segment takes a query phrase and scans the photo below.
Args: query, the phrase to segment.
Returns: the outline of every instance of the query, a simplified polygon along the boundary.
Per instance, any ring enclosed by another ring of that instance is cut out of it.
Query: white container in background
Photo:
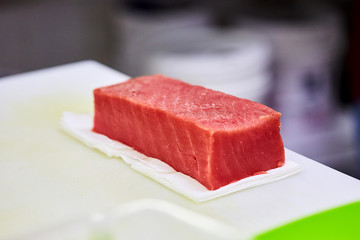
[[[160,40],[163,33],[174,29],[192,27],[205,26],[209,24],[208,16],[205,12],[198,10],[173,9],[166,11],[150,11],[152,10],[145,11],[128,8],[120,10],[114,19],[115,31],[115,67],[119,70],[133,77],[141,75],[144,71],[144,59],[147,51],[149,51],[149,39],[154,39],[154,37]]]
[[[216,90],[240,97],[246,98],[266,104],[267,96],[271,88],[272,74],[270,68],[272,57],[272,53],[271,48],[267,41],[263,40],[259,36],[238,30],[218,30],[208,27],[194,27],[192,28],[177,28],[176,30],[164,32],[162,35],[151,38],[148,43],[151,46],[147,56],[143,74],[148,74],[161,73],[197,85],[201,85]]]

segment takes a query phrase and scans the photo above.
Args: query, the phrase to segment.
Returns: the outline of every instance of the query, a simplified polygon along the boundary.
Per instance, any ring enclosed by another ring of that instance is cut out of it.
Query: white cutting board
[[[117,206],[128,202],[145,198],[154,198],[171,202],[234,227],[245,236],[251,235],[318,211],[360,199],[360,181],[287,150],[287,158],[302,165],[303,169],[301,173],[280,181],[257,187],[204,203],[195,203],[134,171],[121,160],[107,157],[100,152],[86,147],[62,132],[59,128],[59,121],[63,111],[78,112],[93,112],[92,90],[97,87],[107,85],[126,80],[127,76],[93,61],[86,61],[8,77],[0,79],[0,237],[15,237],[32,232],[41,230],[77,217]]]

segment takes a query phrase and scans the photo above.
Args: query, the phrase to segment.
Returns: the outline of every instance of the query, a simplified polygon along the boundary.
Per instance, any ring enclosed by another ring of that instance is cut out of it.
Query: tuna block
[[[94,90],[95,113],[93,131],[100,133],[123,143],[148,156],[162,160],[178,171],[190,176],[198,181],[211,191],[233,182],[251,176],[282,166],[285,159],[283,142],[280,133],[280,118],[281,114],[266,106],[258,103],[201,87],[192,85],[161,75],[154,75],[135,78],[122,83],[100,88]]]

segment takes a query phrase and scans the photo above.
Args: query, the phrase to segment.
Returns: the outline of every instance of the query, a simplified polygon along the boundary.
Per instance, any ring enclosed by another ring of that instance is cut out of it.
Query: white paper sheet
[[[61,126],[63,130],[89,147],[97,149],[101,151],[110,157],[119,157],[125,161],[130,167],[162,184],[175,191],[197,202],[202,202],[224,196],[232,193],[279,180],[287,177],[301,171],[301,167],[296,163],[291,161],[286,161],[284,166],[279,168],[267,171],[267,173],[253,176],[243,179],[220,188],[216,190],[211,191],[206,188],[196,180],[182,173],[176,171],[169,165],[157,159],[146,156],[136,151],[130,147],[119,142],[112,140],[105,136],[92,131],[93,123],[93,118],[92,114],[77,114],[68,112],[64,112],[61,121]]]

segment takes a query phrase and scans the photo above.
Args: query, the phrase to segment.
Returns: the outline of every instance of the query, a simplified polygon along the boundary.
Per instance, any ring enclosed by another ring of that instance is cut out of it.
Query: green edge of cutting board
[[[345,240],[360,239],[360,201],[358,201],[332,209],[298,220],[261,234],[255,237],[256,240],[280,239],[288,239],[295,240],[299,239],[303,240],[316,239],[340,239]]]

